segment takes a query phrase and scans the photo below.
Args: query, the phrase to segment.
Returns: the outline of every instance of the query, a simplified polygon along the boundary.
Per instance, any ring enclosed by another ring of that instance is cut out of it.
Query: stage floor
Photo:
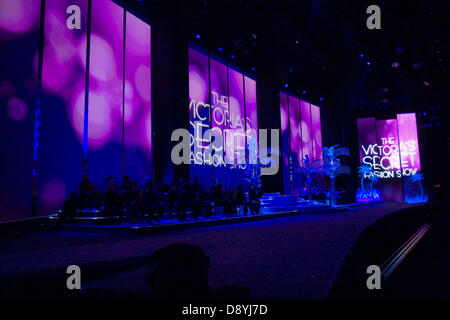
[[[194,229],[147,235],[137,235],[109,233],[94,233],[66,231],[59,232],[51,231],[34,232],[15,238],[0,239],[0,277],[67,267],[72,264],[81,266],[96,263],[107,263],[123,259],[150,256],[156,249],[175,242],[187,242],[198,246],[204,250],[211,260],[210,283],[212,287],[224,285],[241,285],[249,288],[253,299],[325,299],[342,262],[359,235],[365,228],[378,219],[393,212],[412,206],[405,203],[381,203],[331,214],[321,213],[301,214],[228,225],[213,226]],[[97,288],[106,288],[129,292],[147,292],[147,287],[142,278],[146,268],[142,266],[90,281],[86,286]]]

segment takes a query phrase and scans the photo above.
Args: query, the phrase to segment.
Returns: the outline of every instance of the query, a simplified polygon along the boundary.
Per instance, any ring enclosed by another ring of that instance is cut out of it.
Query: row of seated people
[[[150,179],[146,179],[145,184],[140,186],[135,182],[130,181],[129,177],[125,176],[120,186],[115,178],[109,177],[105,179],[104,191],[95,187],[89,180],[88,176],[84,175],[79,187],[79,194],[75,192],[66,200],[61,215],[61,221],[72,221],[78,210],[87,209],[96,209],[101,211],[111,222],[128,220],[134,223],[138,220],[143,220],[149,223],[160,220],[165,213],[176,213],[177,220],[186,220],[189,211],[195,220],[201,216],[207,217],[216,216],[220,210],[225,217],[238,216],[238,208],[242,209],[245,216],[248,212],[255,214],[260,214],[260,192],[255,188],[251,188],[247,197],[240,184],[234,191],[228,186],[225,191],[221,184],[212,185],[208,193],[196,178],[193,183],[182,179],[169,185],[166,179],[156,184]]]

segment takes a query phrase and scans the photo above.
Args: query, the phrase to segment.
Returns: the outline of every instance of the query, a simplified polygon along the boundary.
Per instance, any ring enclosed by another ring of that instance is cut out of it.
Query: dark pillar
[[[170,180],[180,177],[188,177],[188,165],[174,166],[171,160],[171,151],[174,144],[171,140],[171,133],[178,128],[189,129],[188,90],[188,50],[187,41],[182,32],[176,18],[172,16],[170,10],[162,9],[152,21],[152,109],[153,159],[155,176],[156,180],[166,177]]]

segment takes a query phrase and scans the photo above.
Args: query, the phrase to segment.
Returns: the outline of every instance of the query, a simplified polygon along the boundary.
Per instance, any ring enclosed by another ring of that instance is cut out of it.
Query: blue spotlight
[[[231,59],[235,59],[233,58],[236,56],[232,55],[230,57]]]
[[[302,93],[304,95],[307,93],[305,89]]]
[[[220,51],[223,51],[223,49],[224,48],[220,47],[219,46],[218,51],[222,52]]]
[[[200,39],[200,34],[197,34],[196,37],[196,39]]]
[[[323,101],[324,100],[323,97],[320,97],[320,101]]]
[[[285,87],[288,88],[288,83],[287,84],[286,82]]]
[[[367,64],[369,67],[371,65],[370,61],[368,61]]]

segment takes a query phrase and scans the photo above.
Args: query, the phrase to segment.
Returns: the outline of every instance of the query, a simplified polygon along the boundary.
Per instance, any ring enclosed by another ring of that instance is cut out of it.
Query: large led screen
[[[248,76],[244,76],[245,98],[245,102],[246,124],[245,128],[247,135],[247,144],[251,150],[248,151],[249,155],[248,163],[255,163],[258,156],[258,122],[257,103],[256,80],[255,80]]]
[[[308,155],[309,159],[313,159],[312,137],[311,136],[311,120],[310,103],[300,100],[301,126],[301,136],[302,152],[303,158],[306,158],[306,155]]]
[[[123,52],[124,42],[123,37],[124,9],[109,0],[97,0],[92,2],[92,12],[90,44],[89,95],[88,128],[88,171],[90,179],[96,186],[103,186],[106,176],[121,177],[122,173],[123,105]]]
[[[38,214],[52,213],[61,208],[65,200],[72,191],[80,191],[78,187],[86,162],[90,180],[102,191],[106,177],[113,176],[119,178],[124,174],[139,182],[152,175],[151,148],[151,26],[110,0],[47,0],[43,2],[36,0],[0,1],[0,66],[2,73],[0,84],[0,140],[3,150],[0,169],[0,219],[7,220],[31,216],[34,196]],[[89,31],[89,3],[91,3],[91,18]],[[39,47],[40,40],[43,45],[40,52]]]
[[[400,162],[399,145],[397,123],[397,119],[388,119],[386,120],[376,120],[377,144],[378,150],[373,149],[374,153],[371,164],[373,169],[380,173],[379,176],[388,178],[388,180],[383,178],[379,184],[381,191],[383,201],[402,201],[402,185],[400,177],[396,173],[400,171]]]
[[[357,120],[360,150],[359,149],[361,165],[369,168],[368,172],[364,173],[364,178],[371,179],[372,187],[375,182],[375,189],[380,189],[381,201],[400,201],[405,199],[411,195],[406,193],[408,178],[420,172],[420,161],[418,140],[417,133],[416,116],[413,112],[408,114],[398,114],[395,119],[377,120],[374,118],[363,118]],[[361,191],[357,194],[357,201],[366,201],[367,189],[365,193]]]
[[[227,137],[225,135],[226,132],[228,137],[231,133],[231,118],[228,91],[228,68],[224,61],[221,61],[217,58],[210,58],[210,85],[212,125],[212,131],[213,135],[212,140],[213,152],[212,156],[213,172],[213,180],[227,186],[230,182],[229,169],[225,162],[226,142]],[[233,152],[231,152],[231,157],[233,156]]]
[[[290,130],[289,121],[290,117],[289,115],[288,94],[280,92],[280,108],[281,130],[281,148],[283,171],[283,188],[285,194],[291,194],[291,174],[290,151]]]
[[[190,175],[192,179],[198,178],[203,184],[219,183],[225,186],[243,184],[243,170],[247,170],[249,158],[256,160],[257,152],[246,156],[246,144],[252,143],[257,144],[257,116],[256,81],[246,76],[235,67],[228,66],[227,62],[216,57],[212,57],[206,52],[192,45],[189,48],[189,101],[191,144]]]
[[[36,101],[36,91],[38,84],[37,76],[39,48],[41,0],[15,0],[13,1],[0,1],[0,71],[1,75],[0,84],[0,143],[2,150],[0,158],[0,220],[8,220],[31,216],[33,181],[34,145],[34,136],[36,120],[36,104],[41,101]]]
[[[46,0],[45,6],[44,49],[43,53],[42,82],[44,96],[41,111],[41,120],[38,174],[38,188],[37,193],[38,213],[44,213],[53,212],[62,207],[64,201],[70,192],[77,191],[76,187],[81,177],[83,153],[83,141],[86,65],[87,14],[81,14],[80,29],[69,29],[66,24],[67,16],[66,9],[72,5],[77,5],[82,13],[87,13],[88,7],[88,0],[82,0],[74,1]]]
[[[191,144],[190,169],[190,176],[198,178],[201,182],[207,186],[211,184],[212,167],[211,164],[211,156],[207,151],[210,144],[211,137],[210,130],[211,126],[209,80],[209,65],[208,54],[189,47],[188,55],[189,63],[189,105]]]
[[[307,170],[305,166],[306,156],[308,156],[309,162],[309,166],[319,166],[322,159],[322,133],[320,108],[300,99],[296,96],[280,92],[280,108],[281,130],[282,153],[281,157],[283,162],[283,185],[285,194],[294,194],[300,197],[307,197],[306,178]],[[315,175],[312,180],[312,188],[321,186],[321,175]]]
[[[311,120],[313,151],[313,155],[312,159],[314,160],[318,160],[322,159],[322,133],[321,126],[320,109],[318,106],[311,104]]]
[[[288,97],[289,110],[290,124],[290,155],[291,165],[293,169],[292,172],[292,191],[294,195],[300,196],[303,180],[301,169],[303,161],[302,162],[301,133],[300,102],[298,98],[290,95]]]
[[[123,118],[124,124],[124,174],[130,177],[131,180],[143,183],[146,177],[152,176],[152,142],[151,105],[151,26],[127,11],[126,16],[125,74],[124,93],[124,114]]]

